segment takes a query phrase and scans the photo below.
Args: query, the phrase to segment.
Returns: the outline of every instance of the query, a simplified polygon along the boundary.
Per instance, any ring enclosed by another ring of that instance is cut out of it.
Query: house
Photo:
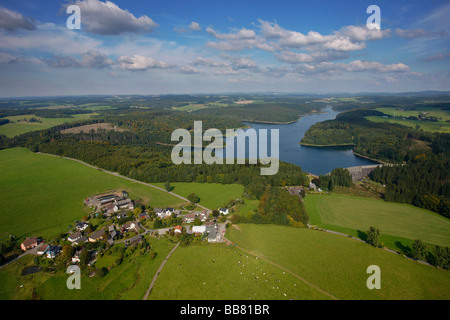
[[[134,210],[134,206],[131,200],[129,199],[122,199],[124,200],[116,201],[113,208],[113,211],[117,212],[118,210],[123,209],[127,209]]]
[[[117,215],[117,218],[120,219],[127,218],[127,214],[125,213],[121,213]]]
[[[205,213],[207,214],[203,213],[201,214],[200,214],[198,218],[199,218],[201,222],[206,222],[208,218],[209,217],[207,213]]]
[[[211,222],[205,222],[206,232],[208,232],[208,242],[215,242],[218,240],[217,227],[216,223],[211,221]]]
[[[147,212],[141,212],[143,213],[139,214],[139,219],[148,219],[150,218]]]
[[[38,248],[36,253],[39,255],[43,255],[49,248],[49,245],[47,244],[43,244]]]
[[[109,204],[105,206],[106,213],[109,215],[115,212],[117,211],[115,209],[114,211],[115,205],[114,203],[109,203]]]
[[[107,203],[115,201],[116,197],[114,194],[109,194],[101,196],[100,196],[95,199],[101,204],[99,205],[107,204]]]
[[[169,208],[163,209],[155,208],[155,213],[158,217],[162,219],[170,217],[173,214],[175,214],[175,210],[173,208]]]
[[[50,246],[48,249],[46,254],[47,258],[51,259],[55,258],[60,251],[61,251],[62,247],[60,246]]]
[[[197,232],[197,234],[201,234],[205,232],[206,230],[206,226],[204,225],[200,225],[202,226],[193,226],[192,229],[192,233],[196,234]]]
[[[21,245],[21,249],[24,251],[30,250],[38,245],[38,238],[36,237],[32,237],[30,238],[26,238],[24,242]]]
[[[137,231],[137,226],[134,221],[130,221],[128,222],[123,225],[122,226],[122,230],[126,231],[130,231],[132,230]]]
[[[88,242],[88,238],[85,236],[83,236],[77,240],[74,241],[73,244],[78,245],[82,244],[83,243]]]
[[[195,214],[186,214],[183,218],[183,222],[188,223],[189,223],[193,222],[196,217]]]
[[[208,233],[208,242],[214,242],[218,241],[218,238],[217,231],[215,228],[211,230]]]
[[[177,225],[176,227],[175,225],[174,232],[177,233],[182,233],[182,231],[183,227],[181,225]]]
[[[89,238],[89,242],[96,242],[100,240],[103,240],[105,233],[104,229],[97,231],[90,235]]]
[[[76,229],[80,231],[85,231],[83,230],[87,229],[88,225],[89,224],[84,222],[81,222],[77,223],[75,227],[76,227]]]
[[[229,212],[228,208],[220,208],[219,211],[220,214],[224,215],[228,215],[229,213]]]
[[[82,233],[79,231],[76,232],[68,236],[67,240],[71,242],[73,242],[80,239],[82,237]]]
[[[81,262],[80,261],[80,257],[82,250],[80,250],[76,252],[75,253],[71,260],[73,264]]]

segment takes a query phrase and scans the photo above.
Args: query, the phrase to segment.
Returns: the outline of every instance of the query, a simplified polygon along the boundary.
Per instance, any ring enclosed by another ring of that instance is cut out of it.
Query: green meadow
[[[448,246],[450,245],[450,221],[436,213],[410,205],[365,198],[333,194],[331,195],[308,195],[305,199],[305,207],[310,218],[310,224],[320,227],[349,234],[358,237],[358,231],[365,232],[372,226],[380,229],[381,236],[380,240],[388,247],[397,250],[402,246],[410,245],[417,238],[427,243]]]
[[[450,112],[446,110],[442,110],[438,108],[428,107],[422,107],[418,106],[414,108],[417,110],[398,110],[398,108],[392,107],[384,107],[375,109],[393,117],[395,114],[395,118],[384,118],[380,116],[371,116],[365,117],[369,120],[375,122],[384,122],[400,124],[405,126],[414,128],[418,126],[425,131],[435,132],[439,132],[450,133],[450,124],[445,121],[450,120]],[[427,121],[422,121],[406,119],[402,119],[402,117],[406,117],[413,116],[417,117],[419,114],[419,112],[425,112],[429,116],[433,116],[438,118],[439,120],[435,122]]]
[[[176,206],[184,201],[163,191],[102,172],[71,160],[45,155],[33,153],[27,149],[19,148],[0,150],[0,198],[2,203],[0,231],[0,239],[10,233],[20,237],[34,235],[51,238],[62,232],[68,230],[69,225],[73,225],[74,220],[80,220],[86,213],[83,200],[90,196],[110,190],[128,190],[132,199],[141,199],[145,203],[155,206]]]
[[[294,276],[273,265],[246,253],[237,248],[221,244],[212,244],[208,245],[193,245],[186,247],[179,247],[172,255],[161,272],[149,297],[150,300],[175,300],[179,299],[194,300],[203,299],[224,300],[247,300],[260,299],[281,300],[330,299],[326,295],[310,287]]]
[[[404,257],[347,237],[309,229],[269,225],[238,224],[238,228],[230,227],[227,232],[227,237],[240,247],[285,270],[302,278],[309,287],[324,291],[339,299],[448,299],[450,295],[450,275],[448,270],[439,269],[410,260]],[[380,266],[381,276],[381,290],[369,290],[365,284],[370,275],[366,273],[367,268],[372,265]]]
[[[195,193],[199,196],[200,200],[199,204],[213,210],[221,206],[225,203],[232,199],[242,198],[242,196],[244,189],[243,185],[237,184],[229,184],[207,183],[198,183],[195,182],[191,183],[171,183],[172,190],[171,191],[186,198],[190,193]],[[164,183],[156,183],[153,185],[164,188]]]
[[[87,114],[76,114],[71,117],[73,118],[48,118],[38,117],[34,115],[23,115],[7,117],[6,118],[13,122],[0,126],[0,135],[5,135],[8,137],[12,137],[29,132],[42,130],[46,129],[66,123],[87,119],[94,115],[97,115],[97,113],[91,113]],[[18,120],[29,119],[31,118],[35,118],[40,120],[42,122],[32,122],[22,121],[18,122]]]

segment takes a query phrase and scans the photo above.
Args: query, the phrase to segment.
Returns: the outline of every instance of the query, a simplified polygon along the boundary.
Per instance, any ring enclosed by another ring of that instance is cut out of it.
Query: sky
[[[168,0],[128,1],[74,0],[67,1],[45,0],[0,0],[0,97],[24,97],[29,96],[159,94],[254,92],[326,93],[395,92],[434,90],[450,91],[450,1],[376,1],[354,0],[326,1],[280,0],[275,1],[257,0]],[[74,24],[66,8],[75,4],[80,10],[80,29],[68,29],[67,21]],[[366,25],[373,12],[366,13],[370,5],[379,6],[381,19],[374,30]]]

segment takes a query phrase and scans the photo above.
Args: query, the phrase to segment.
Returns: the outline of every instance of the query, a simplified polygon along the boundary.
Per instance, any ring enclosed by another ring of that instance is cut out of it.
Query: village
[[[114,245],[122,244],[127,248],[144,248],[143,252],[150,247],[147,241],[152,237],[159,239],[163,236],[172,237],[187,243],[194,241],[212,243],[224,242],[224,235],[226,230],[227,216],[230,212],[229,208],[224,207],[211,211],[205,210],[201,211],[187,210],[183,207],[177,208],[153,208],[149,206],[136,205],[129,195],[127,191],[114,191],[92,196],[84,200],[84,205],[90,214],[83,217],[82,221],[75,221],[73,227],[62,237],[48,242],[36,236],[26,238],[19,247],[25,252],[21,255],[30,254],[52,260],[62,255],[71,263],[90,267],[94,266],[98,255],[109,252]],[[157,253],[151,253],[152,257]]]

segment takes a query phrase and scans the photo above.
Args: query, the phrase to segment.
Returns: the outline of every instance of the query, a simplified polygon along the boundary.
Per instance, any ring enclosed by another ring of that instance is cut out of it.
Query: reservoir
[[[376,164],[377,162],[355,156],[352,151],[352,147],[313,147],[301,146],[299,143],[308,129],[316,123],[334,119],[339,112],[334,111],[331,107],[327,107],[320,113],[302,116],[299,120],[293,123],[286,124],[244,123],[259,132],[258,129],[267,129],[269,133],[271,129],[279,129],[279,154],[280,160],[300,166],[304,172],[311,173],[316,175],[325,174],[336,168],[340,168]]]

